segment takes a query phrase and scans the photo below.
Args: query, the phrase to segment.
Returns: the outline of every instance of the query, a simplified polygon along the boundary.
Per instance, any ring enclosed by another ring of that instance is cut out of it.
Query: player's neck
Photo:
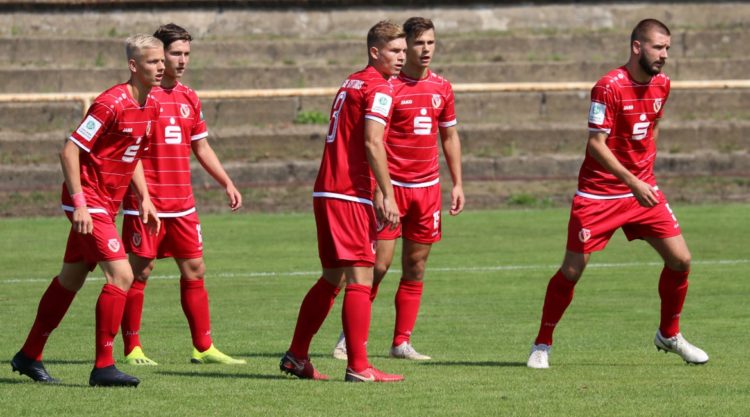
[[[133,99],[140,105],[144,105],[147,99],[149,93],[151,89],[151,85],[143,85],[133,78],[131,78],[127,84],[128,89]]]
[[[169,89],[174,88],[177,84],[179,80],[177,78],[169,77],[165,74],[162,79],[160,86],[165,89]]]
[[[428,74],[429,68],[425,66],[414,65],[414,67],[407,62],[402,69],[402,73],[403,73],[409,78],[416,80],[420,80],[426,78]]]
[[[633,62],[631,61],[625,66],[632,79],[638,83],[643,84],[647,84],[652,80],[652,75],[646,73],[640,66],[637,62]]]

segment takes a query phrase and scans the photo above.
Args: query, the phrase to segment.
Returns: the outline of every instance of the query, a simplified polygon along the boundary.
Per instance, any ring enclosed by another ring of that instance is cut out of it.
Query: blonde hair
[[[405,38],[405,34],[401,27],[389,21],[385,20],[377,23],[368,31],[367,38],[367,45],[368,49],[374,46],[380,47],[395,39],[401,38]]]
[[[155,48],[163,48],[163,44],[161,40],[151,35],[145,34],[137,34],[126,38],[126,56],[128,60],[135,58],[140,55],[141,50]]]

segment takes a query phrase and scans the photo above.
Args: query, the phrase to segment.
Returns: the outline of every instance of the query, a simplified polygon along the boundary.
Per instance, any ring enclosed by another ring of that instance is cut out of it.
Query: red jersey
[[[129,186],[135,167],[143,151],[148,145],[158,118],[160,105],[150,93],[143,106],[134,100],[125,83],[113,86],[97,97],[88,110],[86,117],[68,139],[85,152],[80,153],[80,174],[82,187],[90,213],[103,213],[116,215],[123,197]],[[73,211],[73,204],[65,183],[62,185],[62,204],[65,211]]]
[[[142,162],[150,197],[160,217],[179,217],[187,215],[195,211],[195,202],[191,182],[190,161],[193,141],[205,139],[208,135],[206,123],[203,118],[200,101],[195,91],[178,82],[173,88],[167,89],[156,87],[151,91],[161,105],[161,111],[153,140],[148,151],[143,155]],[[129,191],[123,204],[125,215],[138,215],[138,201],[135,195]]]
[[[343,83],[337,94],[331,109],[330,123],[320,168],[314,187],[313,197],[329,197],[371,204],[374,181],[367,158],[364,143],[365,120],[369,119],[385,125],[387,130],[392,110],[392,85],[375,68],[368,66],[363,70],[350,75]]]
[[[389,131],[386,141],[389,171],[394,184],[409,187],[431,185],[437,183],[439,176],[438,127],[456,126],[455,100],[451,84],[443,78],[428,70],[427,76],[419,80],[410,79],[403,72],[391,81],[394,91],[394,108]]]
[[[647,84],[641,84],[632,79],[627,69],[623,66],[611,71],[599,80],[591,90],[591,104],[588,121],[590,131],[599,131],[608,133],[607,145],[620,163],[638,178],[652,186],[656,185],[653,169],[656,155],[656,147],[653,135],[654,124],[662,117],[664,107],[670,92],[670,80],[665,74],[656,74]],[[578,194],[593,198],[616,198],[633,196],[629,187],[604,168],[587,152],[579,173]]]

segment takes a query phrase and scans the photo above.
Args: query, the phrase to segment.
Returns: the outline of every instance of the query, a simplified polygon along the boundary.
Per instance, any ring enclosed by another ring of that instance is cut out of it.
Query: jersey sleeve
[[[458,123],[457,122],[455,111],[455,97],[450,83],[446,83],[447,85],[444,95],[445,105],[438,119],[438,126],[444,128],[454,126]]]
[[[97,100],[90,107],[85,117],[76,130],[72,132],[69,139],[86,152],[90,152],[97,140],[107,131],[116,119],[116,113],[115,106],[109,106],[105,103]]]
[[[192,129],[190,133],[191,137],[191,141],[194,141],[204,139],[208,136],[207,125],[205,121],[204,115],[202,111],[202,104],[198,96],[194,91],[190,90],[190,98],[193,105],[193,113],[194,121]]]
[[[616,101],[617,103],[616,92],[607,78],[603,78],[591,89],[591,100],[588,118],[588,126],[590,132],[604,132],[609,134],[614,125],[617,108]]]
[[[387,126],[391,117],[393,109],[393,89],[389,83],[376,84],[373,88],[368,88],[365,97],[366,102],[365,119],[372,120]]]

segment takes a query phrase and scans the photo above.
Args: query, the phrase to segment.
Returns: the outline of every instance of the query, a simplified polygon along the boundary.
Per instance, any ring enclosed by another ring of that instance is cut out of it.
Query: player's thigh
[[[659,254],[665,262],[668,267],[674,270],[683,271],[690,270],[691,254],[684,238],[681,234],[676,236],[665,238],[648,237],[644,238]]]
[[[145,282],[149,277],[154,267],[154,259],[152,256],[151,258],[143,257],[135,253],[128,253],[128,261],[130,264],[134,275],[134,279],[140,280]]]
[[[114,260],[99,261],[99,265],[103,273],[108,284],[114,285],[124,291],[128,291],[134,278],[131,266],[126,259],[118,259]]]
[[[570,252],[587,254],[604,249],[616,230],[627,222],[627,209],[629,202],[624,199],[618,199],[604,200],[575,196],[572,203],[568,227],[568,234],[566,248]]]
[[[430,244],[440,241],[442,234],[442,221],[440,184],[436,184],[426,187],[410,188],[406,189],[407,210],[402,213],[402,234],[404,238],[416,242],[426,244]]]
[[[205,274],[205,263],[203,257],[196,258],[175,258],[178,268],[181,274],[181,279],[194,280],[203,279]]]
[[[202,228],[197,213],[194,212],[185,216],[164,219],[164,236],[159,248],[157,256],[160,258],[169,257],[184,259],[198,259],[203,257],[203,241]]]

